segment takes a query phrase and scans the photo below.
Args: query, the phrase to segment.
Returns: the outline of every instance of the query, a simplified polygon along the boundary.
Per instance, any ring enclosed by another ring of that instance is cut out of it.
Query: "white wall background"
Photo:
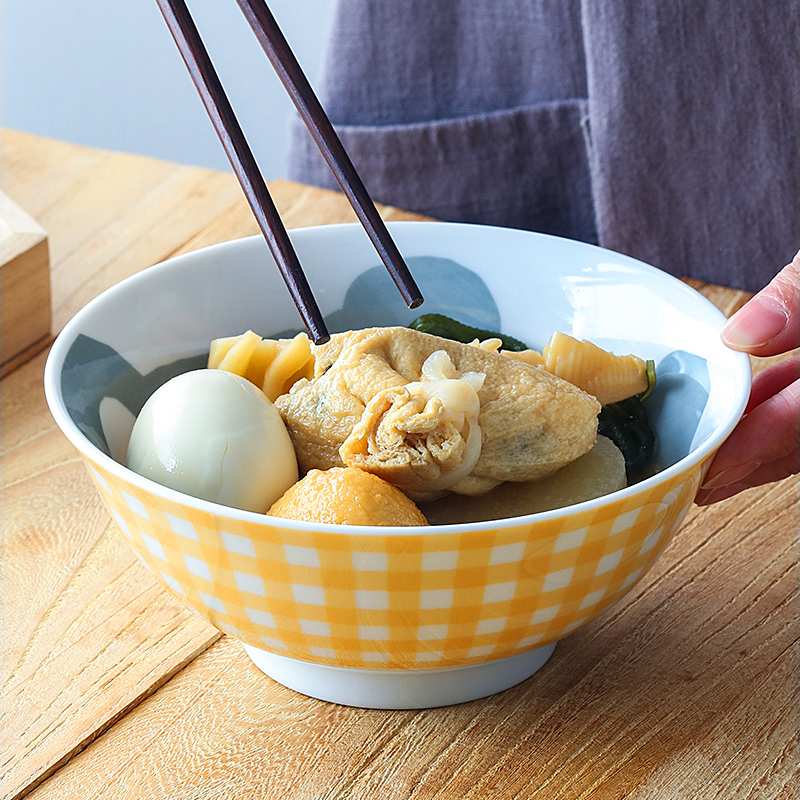
[[[2,98],[0,102],[0,120],[4,126],[86,145],[150,155],[174,161],[228,170],[229,164],[159,10],[155,0],[4,0],[0,0],[0,29],[3,33]],[[188,0],[188,5],[266,180],[284,176],[288,141],[288,121],[294,108],[234,0]],[[336,0],[269,0],[272,11],[313,86],[317,84],[324,58],[324,47]]]

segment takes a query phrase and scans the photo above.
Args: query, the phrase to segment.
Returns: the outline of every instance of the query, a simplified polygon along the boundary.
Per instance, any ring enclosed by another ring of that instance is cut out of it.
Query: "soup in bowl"
[[[316,698],[362,707],[415,708],[463,702],[503,690],[530,676],[546,662],[558,642],[626,594],[666,547],[690,507],[709,461],[743,414],[750,387],[749,361],[719,341],[724,317],[709,301],[680,281],[648,265],[595,246],[525,231],[448,223],[405,222],[388,225],[426,299],[422,310],[408,310],[360,226],[342,225],[294,230],[291,236],[331,333],[407,326],[422,312],[443,315],[482,330],[500,331],[539,351],[556,330],[619,354],[631,353],[654,363],[658,381],[644,404],[657,446],[647,466],[614,491],[574,502],[562,499],[520,514],[513,483],[501,484],[509,499],[496,503],[497,512],[459,516],[457,496],[420,504],[434,525],[337,524],[281,517],[213,502],[164,485],[124,466],[134,422],[152,393],[177,376],[207,367],[211,342],[250,330],[265,338],[292,338],[301,328],[299,317],[262,238],[254,237],[213,246],[165,261],[117,284],[84,307],[57,336],[44,373],[47,401],[58,425],[81,454],[103,502],[138,558],[165,589],[218,629],[240,640],[255,665],[278,682]],[[452,506],[445,514],[431,511],[437,501]]]

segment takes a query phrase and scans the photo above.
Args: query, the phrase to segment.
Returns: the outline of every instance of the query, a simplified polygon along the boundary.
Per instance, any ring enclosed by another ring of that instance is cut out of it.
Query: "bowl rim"
[[[44,386],[46,402],[57,425],[82,456],[118,478],[168,501],[219,517],[225,517],[247,523],[301,531],[364,536],[410,536],[442,534],[470,534],[549,522],[598,509],[604,505],[625,500],[646,492],[694,467],[714,452],[730,434],[743,414],[749,395],[751,368],[749,357],[745,353],[730,351],[741,372],[741,391],[722,423],[704,443],[672,465],[639,482],[603,496],[553,510],[496,520],[424,526],[376,526],[321,523],[277,517],[246,511],[188,495],[157,483],[132,471],[96,447],[77,427],[68,413],[61,395],[59,376],[67,352],[77,335],[84,316],[137,281],[150,279],[153,274],[187,261],[212,256],[217,251],[252,245],[254,240],[264,241],[260,235],[252,235],[213,244],[171,257],[142,269],[104,290],[76,312],[57,335],[49,351],[44,370]],[[387,228],[433,226],[455,229],[487,228],[532,237],[558,241],[608,254],[674,285],[684,292],[700,299],[712,317],[717,316],[721,327],[727,318],[710,300],[678,278],[635,258],[593,244],[539,232],[468,223],[403,220],[387,222]],[[292,228],[289,236],[313,237],[343,229],[362,229],[358,222]]]

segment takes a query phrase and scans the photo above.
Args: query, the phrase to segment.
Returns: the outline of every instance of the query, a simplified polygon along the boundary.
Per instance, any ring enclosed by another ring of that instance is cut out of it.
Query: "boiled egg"
[[[201,369],[182,374],[163,384],[145,403],[134,424],[128,446],[126,464],[133,471],[160,484],[192,496],[244,510],[264,513],[298,478],[297,460],[288,432],[276,408],[258,388],[243,378],[223,370]]]

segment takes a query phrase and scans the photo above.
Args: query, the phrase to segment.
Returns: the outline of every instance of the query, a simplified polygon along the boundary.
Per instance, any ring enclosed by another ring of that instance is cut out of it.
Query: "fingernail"
[[[722,340],[730,347],[738,350],[762,346],[768,343],[782,332],[789,322],[789,313],[782,303],[768,294],[756,296],[731,317],[723,329]]]
[[[758,462],[751,462],[733,467],[723,471],[703,483],[701,489],[705,491],[716,489],[734,484],[743,480],[762,465]]]

